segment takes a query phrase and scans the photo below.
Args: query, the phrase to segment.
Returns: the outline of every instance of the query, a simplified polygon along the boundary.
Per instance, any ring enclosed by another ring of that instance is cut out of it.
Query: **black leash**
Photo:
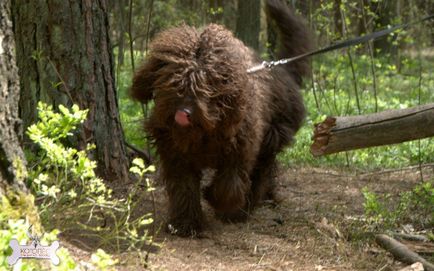
[[[399,25],[386,29],[381,30],[376,32],[359,37],[354,38],[349,40],[343,41],[337,43],[321,49],[309,52],[290,58],[283,59],[276,61],[263,61],[261,64],[248,69],[246,73],[253,73],[261,70],[267,68],[271,68],[275,66],[289,63],[305,57],[311,56],[323,53],[342,48],[348,47],[376,39],[380,37],[385,36],[400,29],[406,28],[423,22],[434,18],[434,14],[432,14],[419,20],[412,22]]]

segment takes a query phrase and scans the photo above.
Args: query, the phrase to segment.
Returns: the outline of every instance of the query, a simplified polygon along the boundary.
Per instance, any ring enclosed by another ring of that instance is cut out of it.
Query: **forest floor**
[[[361,221],[364,215],[362,188],[366,187],[373,192],[395,195],[402,191],[410,190],[420,179],[420,174],[417,168],[412,168],[363,174],[314,168],[290,168],[283,171],[278,180],[278,191],[284,200],[278,205],[266,204],[255,211],[247,223],[227,224],[221,222],[214,217],[211,209],[203,203],[209,225],[200,239],[182,238],[168,234],[161,229],[156,240],[161,243],[161,248],[149,255],[148,269],[153,270],[384,270],[396,270],[405,266],[393,260],[389,254],[376,245],[372,239],[365,222]],[[120,258],[119,270],[145,270],[135,253],[125,253]],[[165,217],[166,198],[162,187],[157,187],[156,193],[157,203],[157,225],[161,225]],[[424,170],[425,179],[434,176],[434,169],[427,166]]]

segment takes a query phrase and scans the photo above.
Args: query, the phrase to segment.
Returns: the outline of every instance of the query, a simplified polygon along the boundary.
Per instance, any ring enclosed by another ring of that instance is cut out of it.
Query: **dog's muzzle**
[[[175,115],[175,120],[177,124],[183,127],[185,127],[191,125],[191,113],[192,113],[190,109],[185,108],[183,109],[178,109]]]

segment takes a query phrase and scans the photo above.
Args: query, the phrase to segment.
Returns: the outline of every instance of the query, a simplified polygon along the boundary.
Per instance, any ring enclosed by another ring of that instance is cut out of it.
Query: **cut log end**
[[[321,123],[315,124],[314,133],[313,138],[312,136],[313,143],[311,146],[311,153],[315,156],[320,156],[325,154],[325,151],[329,142],[330,137],[332,128],[336,125],[336,119],[337,118],[328,116],[325,121]]]
[[[382,112],[364,115],[343,117],[327,117],[325,121],[315,125],[314,134],[312,138],[311,153],[315,156],[320,156],[345,151],[378,146],[396,144],[412,140],[421,139],[434,136],[434,104],[433,103],[405,109],[388,110]]]

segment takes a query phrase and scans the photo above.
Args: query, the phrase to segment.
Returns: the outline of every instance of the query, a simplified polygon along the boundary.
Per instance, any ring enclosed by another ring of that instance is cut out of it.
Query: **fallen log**
[[[408,266],[404,268],[399,270],[400,271],[424,271],[424,267],[423,266],[420,262],[417,262],[415,263],[410,266]]]
[[[400,240],[400,242],[404,244],[406,246],[411,250],[417,253],[422,256],[425,255],[429,257],[433,256],[434,254],[434,244],[430,242],[420,242],[404,240]]]
[[[327,117],[325,121],[315,125],[313,140],[311,147],[311,152],[314,156],[318,156],[345,151],[370,147],[400,143],[412,140],[425,138],[434,136],[434,103],[404,109],[390,110],[377,113],[356,116],[340,117]]]
[[[430,240],[427,236],[419,234],[415,234],[403,233],[395,232],[391,234],[393,235],[392,236],[397,239],[402,239],[410,241],[423,242],[429,242]]]
[[[393,257],[402,262],[408,264],[412,264],[418,262],[422,263],[426,271],[434,271],[434,265],[422,257],[418,254],[412,251],[407,247],[403,244],[385,234],[377,234],[376,237],[376,242],[382,247],[393,255]]]

